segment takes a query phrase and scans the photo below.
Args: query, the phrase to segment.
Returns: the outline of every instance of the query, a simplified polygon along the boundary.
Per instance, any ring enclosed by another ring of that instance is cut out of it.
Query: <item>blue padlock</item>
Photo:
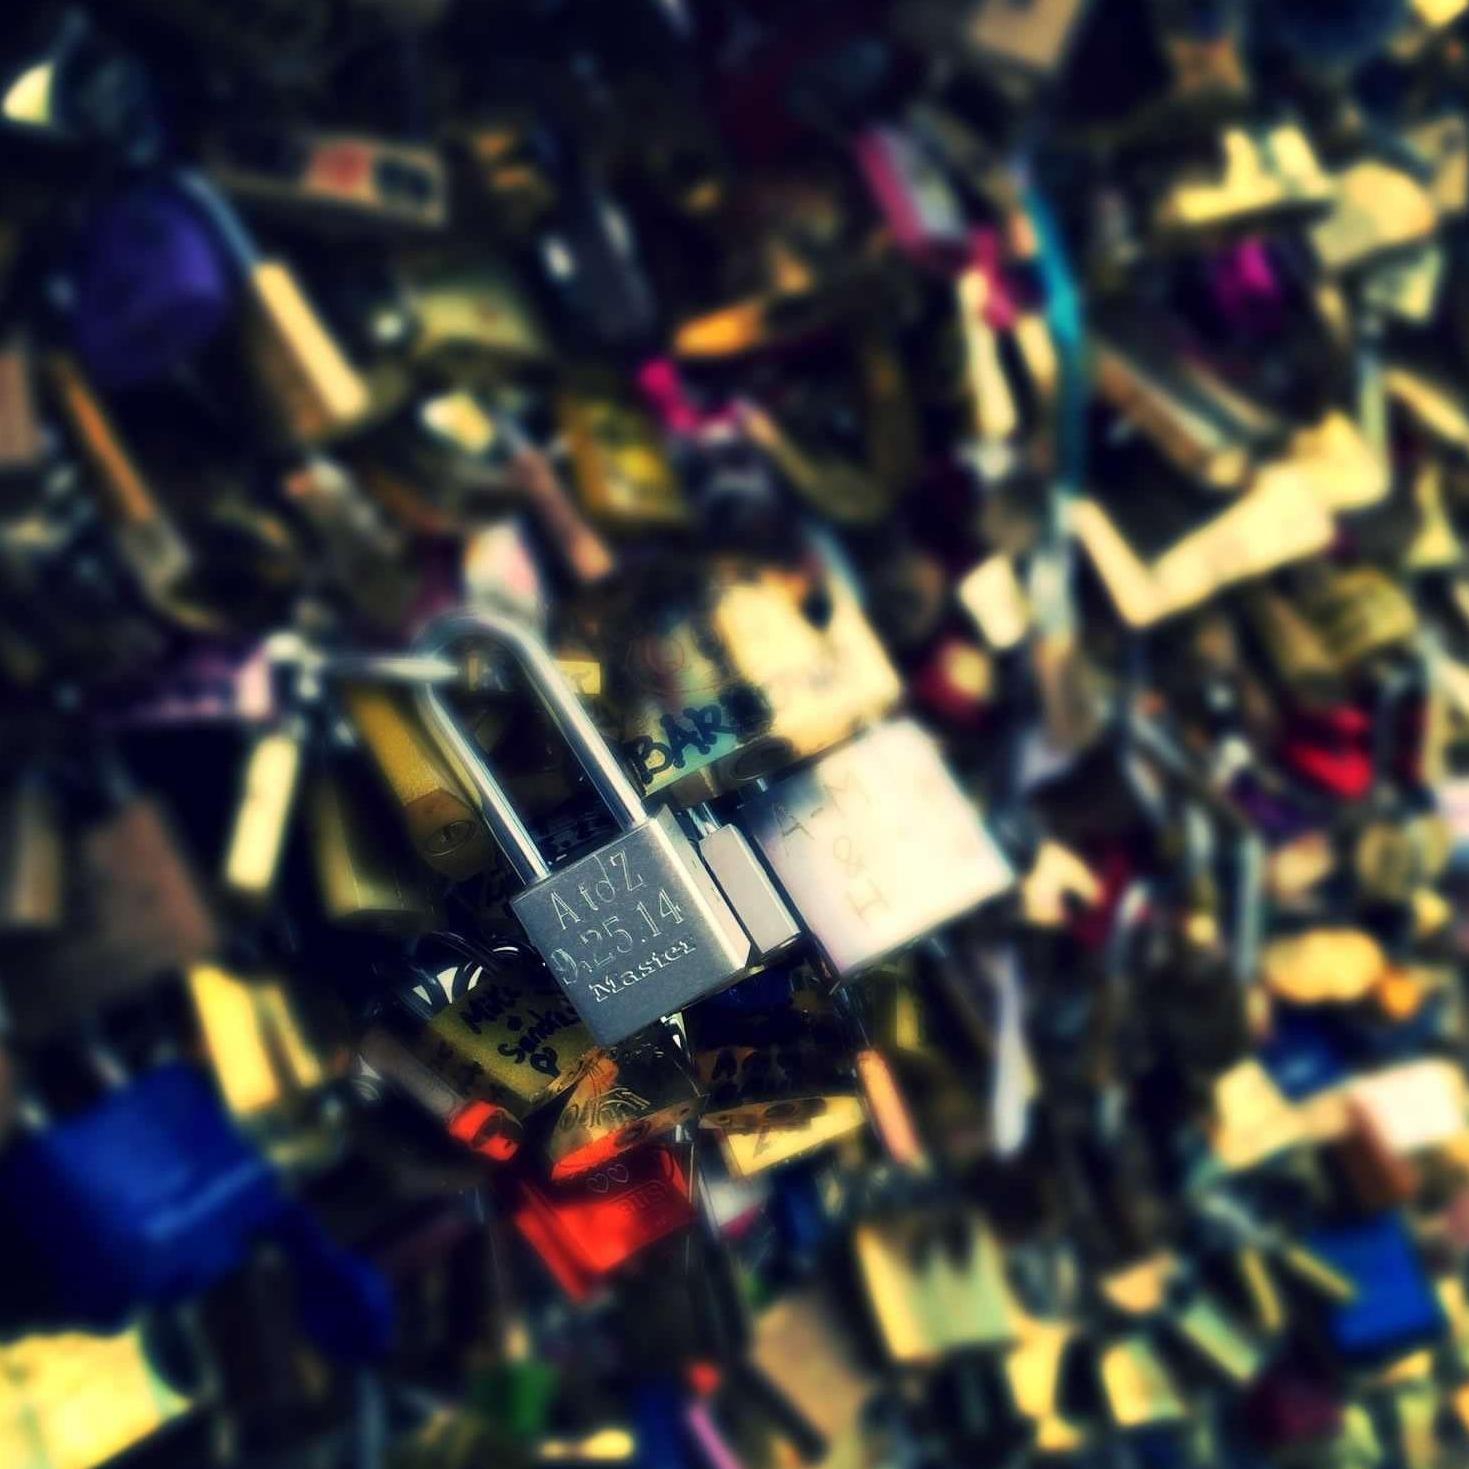
[[[133,185],[101,204],[74,249],[71,264],[73,342],[91,377],[104,390],[124,390],[160,380],[203,348],[233,316],[238,289],[229,260],[197,203],[171,181],[154,179]]]
[[[1347,1077],[1349,1070],[1337,1037],[1321,1017],[1304,1008],[1279,1005],[1275,1014],[1270,1037],[1260,1048],[1260,1060],[1284,1095],[1292,1101],[1298,1101],[1336,1085]]]
[[[637,1469],[688,1469],[696,1461],[691,1452],[684,1412],[684,1397],[674,1379],[650,1377],[640,1382],[635,1391],[634,1408],[638,1444]]]
[[[241,1264],[255,1239],[274,1237],[295,1265],[303,1323],[319,1345],[335,1355],[364,1360],[386,1349],[393,1313],[387,1286],[374,1269],[329,1241],[314,1219],[280,1188],[274,1171],[234,1127],[202,1071],[172,1063],[142,1075],[85,1112],[16,1143],[0,1162],[0,1244],[7,1260],[7,1306],[31,1325],[116,1330],[140,1308],[172,1304],[198,1293]]]
[[[1348,1360],[1368,1359],[1403,1352],[1427,1344],[1444,1333],[1447,1323],[1433,1287],[1420,1261],[1403,1220],[1396,1213],[1385,1213],[1364,1221],[1320,1228],[1305,1236],[1308,1248],[1349,1279],[1357,1292],[1352,1300],[1331,1309],[1326,1328],[1335,1351]]]

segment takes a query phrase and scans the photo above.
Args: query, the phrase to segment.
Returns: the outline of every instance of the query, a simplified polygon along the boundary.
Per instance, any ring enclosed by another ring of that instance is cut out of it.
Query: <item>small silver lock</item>
[[[620,829],[617,839],[553,872],[474,741],[433,686],[421,687],[416,697],[424,722],[525,889],[510,901],[511,910],[600,1045],[614,1044],[652,1021],[726,985],[765,953],[796,936],[799,930],[768,880],[760,891],[761,866],[738,832],[734,849],[720,827],[704,835],[701,845],[714,840],[721,879],[731,890],[728,899],[695,844],[668,810],[652,816],[544,646],[518,622],[491,612],[455,613],[432,624],[418,643],[419,652],[436,653],[471,643],[503,650],[514,658]],[[731,906],[731,900],[751,903],[758,945]]]

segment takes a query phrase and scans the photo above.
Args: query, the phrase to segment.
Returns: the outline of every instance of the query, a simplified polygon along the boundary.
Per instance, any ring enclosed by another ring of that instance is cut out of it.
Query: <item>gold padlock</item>
[[[338,767],[315,772],[308,795],[306,820],[323,912],[331,922],[346,927],[403,935],[427,933],[439,925],[441,914],[425,874],[391,823],[391,814],[377,789],[373,789],[364,772]]]
[[[599,378],[571,382],[557,398],[557,417],[568,443],[576,492],[585,512],[610,528],[633,529],[686,526],[691,518],[689,508],[648,416]]]
[[[1419,621],[1412,601],[1401,586],[1375,567],[1364,565],[1330,570],[1314,567],[1302,579],[1302,593],[1298,605],[1339,673],[1350,671],[1375,654],[1405,642],[1415,634]]]
[[[307,1037],[284,984],[273,978],[244,979],[212,964],[196,964],[188,970],[189,989],[216,1079],[232,1113],[242,1119],[253,1119],[322,1085],[326,1069]]]
[[[457,998],[433,1013],[412,1045],[420,1059],[461,1095],[492,1101],[520,1123],[571,1089],[595,1054],[593,1039],[573,1009],[525,955],[496,955],[477,969],[472,982]]]
[[[1377,159],[1365,158],[1333,174],[1331,180],[1334,197],[1330,213],[1309,228],[1308,238],[1322,271],[1336,276],[1388,253],[1429,239],[1439,228],[1439,215],[1429,190],[1409,173]]]
[[[889,1359],[902,1364],[932,1363],[952,1351],[970,1347],[1005,1348],[1015,1340],[1019,1323],[1018,1309],[1006,1282],[1001,1248],[974,1214],[921,1214],[865,1220],[854,1229],[853,1249],[867,1299]]]
[[[1308,483],[1285,461],[1269,463],[1256,473],[1250,489],[1222,511],[1176,537],[1149,560],[1138,554],[1119,519],[1136,520],[1141,531],[1146,513],[1094,497],[1077,503],[1072,517],[1075,531],[1126,624],[1144,628],[1194,606],[1223,587],[1324,550],[1334,533],[1333,517]]]
[[[831,1099],[851,1094],[851,1081],[835,1069],[830,1049],[807,1037],[780,1044],[731,1044],[701,1047],[694,1054],[695,1073],[707,1099],[700,1126],[730,1134],[755,1133],[771,1128],[798,1124],[824,1114]]]
[[[1307,134],[1297,125],[1283,124],[1260,128],[1228,127],[1219,138],[1220,165],[1214,170],[1191,170],[1175,182],[1154,209],[1154,226],[1164,234],[1216,231],[1223,227],[1257,226],[1268,216],[1312,217],[1325,214],[1332,204],[1332,179],[1323,172]]]
[[[712,566],[709,581],[692,604],[671,613],[665,625],[646,626],[628,640],[623,751],[646,794],[665,794],[684,804],[702,802],[835,745],[854,732],[881,719],[899,700],[902,688],[891,662],[846,581],[827,573],[794,574],[724,560]]]
[[[65,840],[61,813],[50,785],[40,769],[23,767],[0,787],[0,935],[53,931],[61,925],[65,911]]]
[[[493,857],[493,849],[472,808],[414,711],[407,696],[399,691],[369,684],[346,684],[340,695],[353,725],[398,802],[414,849],[423,861],[456,882],[483,871]]]
[[[289,721],[278,728],[267,730],[256,737],[246,758],[233,821],[222,864],[221,883],[231,896],[247,904],[263,905],[273,892],[288,834],[303,762],[303,730]]]
[[[1285,426],[1265,408],[1247,399],[1202,365],[1185,357],[1168,358],[1116,333],[1110,337],[1094,336],[1092,346],[1093,377],[1099,396],[1148,437],[1149,441],[1176,467],[1212,490],[1240,489],[1253,461],[1285,438]]]
[[[613,1158],[694,1118],[703,1102],[700,1092],[667,1034],[656,1030],[608,1051],[594,1051],[582,1059],[576,1081],[562,1105],[547,1144],[553,1182],[598,1168]]]
[[[187,544],[140,473],[102,405],[73,359],[54,353],[47,360],[48,375],[94,473],[120,556],[150,601],[172,616],[189,614],[184,593],[195,570],[195,560]]]
[[[210,221],[244,279],[243,347],[246,359],[260,386],[273,421],[284,436],[302,444],[317,444],[359,423],[368,414],[372,400],[367,386],[308,299],[292,269],[283,261],[262,258],[237,215],[219,192],[201,175],[187,172],[179,177],[180,188]]]

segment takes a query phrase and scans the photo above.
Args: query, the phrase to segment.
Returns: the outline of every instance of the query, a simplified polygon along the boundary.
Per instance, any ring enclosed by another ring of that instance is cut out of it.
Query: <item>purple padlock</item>
[[[239,274],[200,208],[179,188],[165,181],[151,181],[130,188],[100,205],[77,244],[70,264],[74,301],[72,331],[74,347],[94,382],[104,390],[124,390],[157,382],[204,347],[233,313]]]

